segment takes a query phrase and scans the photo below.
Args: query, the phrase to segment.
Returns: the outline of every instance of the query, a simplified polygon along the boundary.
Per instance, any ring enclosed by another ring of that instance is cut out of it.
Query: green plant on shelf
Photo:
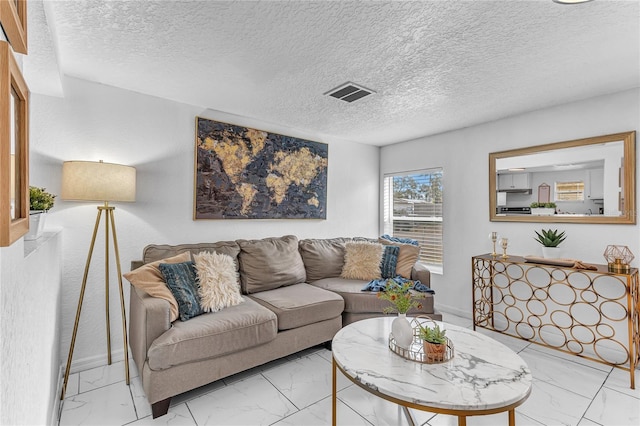
[[[47,211],[54,207],[55,199],[56,195],[46,192],[46,188],[42,188],[30,186],[29,190],[30,196],[30,211]]]

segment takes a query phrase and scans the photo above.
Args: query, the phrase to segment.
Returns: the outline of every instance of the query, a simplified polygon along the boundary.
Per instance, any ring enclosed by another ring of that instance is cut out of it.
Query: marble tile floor
[[[167,415],[153,420],[135,365],[131,362],[131,386],[125,385],[123,363],[118,363],[77,373],[70,376],[66,397],[62,404],[59,425],[265,425],[284,426],[331,425],[331,353],[322,346],[318,346],[175,397]],[[506,336],[482,330],[514,350],[528,363],[534,378],[532,393],[526,402],[515,410],[517,426],[539,425],[620,426],[640,424],[640,371],[636,371],[637,390],[630,389],[628,372]],[[338,377],[338,425],[409,425],[397,406],[367,393],[344,377]],[[457,417],[411,410],[417,425],[426,426],[457,426]],[[466,418],[469,426],[484,425],[507,425],[507,413],[493,415]],[[471,328],[471,320],[444,313],[444,321]]]

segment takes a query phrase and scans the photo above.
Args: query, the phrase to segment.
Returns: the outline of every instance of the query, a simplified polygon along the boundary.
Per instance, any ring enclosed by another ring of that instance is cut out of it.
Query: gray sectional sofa
[[[130,300],[129,342],[154,418],[167,413],[171,397],[234,374],[319,344],[330,342],[337,331],[343,326],[357,320],[383,315],[382,310],[388,303],[376,297],[376,293],[361,291],[366,281],[339,278],[344,262],[345,244],[350,241],[373,241],[365,238],[299,239],[293,236],[256,240],[226,241],[208,244],[150,245],[144,248],[142,261],[132,261],[132,270],[145,264],[189,252],[193,254],[205,251],[227,254],[235,259],[244,302],[218,311],[197,316],[186,321],[171,321],[169,301],[152,296],[132,285]],[[439,320],[441,316],[433,309],[433,294],[427,294],[419,311],[409,311],[410,315],[425,314]],[[430,276],[429,270],[417,264],[411,269],[411,278],[429,286]]]

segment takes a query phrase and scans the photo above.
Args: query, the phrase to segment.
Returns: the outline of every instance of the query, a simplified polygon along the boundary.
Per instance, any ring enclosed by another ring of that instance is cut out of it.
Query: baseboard
[[[445,305],[438,303],[436,307],[435,306],[436,310],[443,314],[443,321],[446,322],[446,313],[450,313],[468,319],[472,319],[471,312],[464,310],[451,306]]]
[[[70,374],[72,374],[83,371],[102,366],[107,365],[107,358],[106,354],[97,355],[78,359],[74,357],[70,369]],[[112,363],[122,361],[124,360],[124,351],[121,349],[112,351]],[[66,365],[66,358],[65,362],[62,366],[63,372]]]

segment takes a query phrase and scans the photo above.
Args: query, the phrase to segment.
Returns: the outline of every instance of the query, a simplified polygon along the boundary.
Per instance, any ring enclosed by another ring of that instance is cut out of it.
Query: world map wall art
[[[196,163],[194,219],[326,219],[328,144],[321,143],[196,117]]]

